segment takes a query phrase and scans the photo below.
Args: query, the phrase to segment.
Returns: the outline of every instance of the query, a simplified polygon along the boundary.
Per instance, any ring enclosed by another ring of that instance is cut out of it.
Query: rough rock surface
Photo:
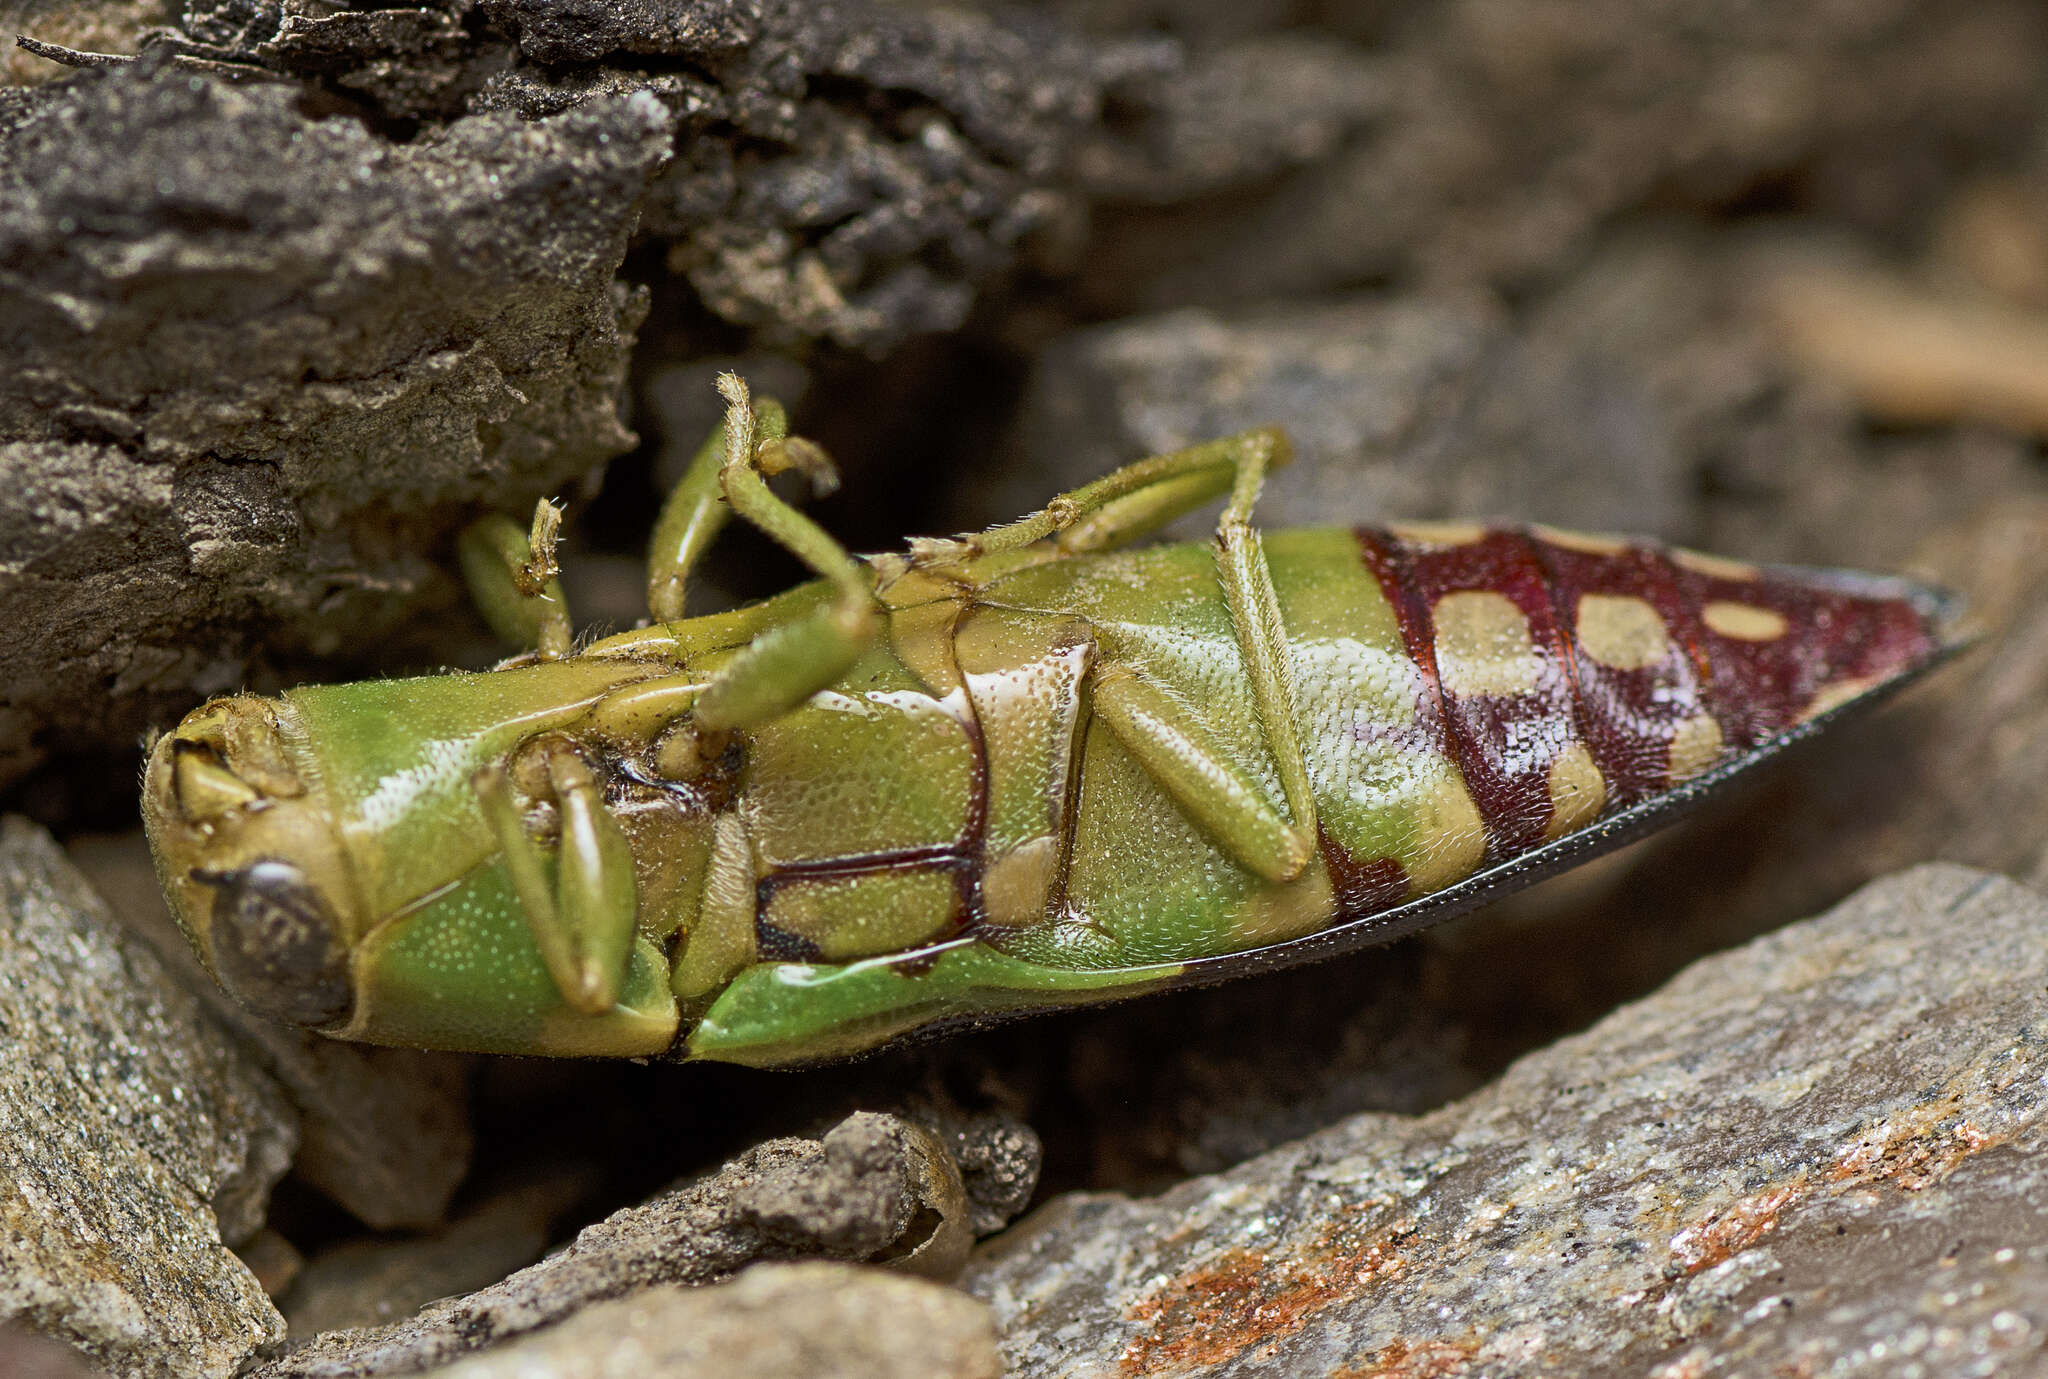
[[[1270,526],[1420,517],[1501,515],[1592,530],[1623,529],[1675,536],[1684,524],[1687,468],[1640,377],[1597,342],[1569,329],[1569,316],[1547,313],[1517,332],[1501,307],[1481,294],[1446,293],[1268,307],[1225,315],[1192,308],[1080,330],[1054,343],[1044,354],[1024,402],[1019,430],[1030,484],[1014,478],[981,498],[988,515],[1026,510],[1130,460],[1261,425],[1283,424],[1296,445],[1297,461],[1270,480],[1256,516]],[[1182,520],[1175,532],[1205,536],[1214,516]]]
[[[124,924],[140,934],[223,1028],[234,1033],[278,1083],[299,1112],[301,1135],[293,1176],[317,1188],[373,1229],[426,1228],[439,1222],[471,1163],[472,1137],[467,1100],[469,1061],[461,1056],[344,1043],[254,1015],[225,993],[198,962],[170,916],[143,837],[129,834],[74,837],[67,850]]]
[[[0,400],[0,587],[21,633],[0,656],[0,784],[53,750],[124,745],[149,724],[287,664],[432,661],[444,648],[398,637],[420,604],[449,598],[433,558],[466,518],[578,484],[634,441],[621,422],[626,357],[649,294],[615,279],[633,236],[657,246],[695,304],[663,302],[674,330],[720,318],[788,346],[821,338],[864,350],[961,323],[980,285],[1079,209],[1054,186],[1111,81],[1171,56],[1156,44],[1083,44],[1056,25],[843,3],[683,7],[462,1],[360,12],[194,1],[177,26],[148,34],[141,58],[12,94],[0,107],[0,316],[10,321]]]
[[[0,512],[0,588],[21,632],[0,655],[0,758],[17,774],[36,747],[121,740],[154,717],[245,680],[250,626],[286,626],[282,645],[330,657],[389,633],[435,577],[421,552],[479,502],[516,503],[571,480],[632,442],[618,420],[618,393],[639,299],[613,284],[640,190],[668,151],[669,118],[651,97],[619,97],[535,126],[508,114],[480,116],[397,146],[356,120],[307,118],[294,91],[278,83],[238,86],[138,65],[53,85],[33,116],[0,137],[0,310],[11,323],[0,393],[0,469],[9,498]]]
[[[348,1240],[308,1260],[279,1302],[294,1338],[302,1341],[324,1331],[387,1325],[401,1320],[432,1301],[484,1288],[542,1257],[567,1209],[589,1192],[588,1174],[552,1173],[542,1179],[495,1194],[442,1229],[423,1236]]]
[[[260,1226],[269,1189],[287,1165],[298,1136],[294,1114],[268,1075],[177,983],[143,943],[124,933],[44,832],[21,819],[0,822],[0,968],[0,1235],[0,1318],[16,1318],[82,1349],[115,1375],[167,1379],[220,1379],[247,1356],[284,1338],[283,1322],[254,1277],[228,1249]]]
[[[1829,914],[1698,964],[1659,992],[1522,1061],[1484,1091],[1422,1118],[1364,1114],[1215,1177],[1191,1180],[1152,1200],[1074,1194],[1053,1201],[977,1258],[965,1283],[994,1306],[1014,1375],[1346,1373],[1524,1374],[1731,1373],[1827,1364],[1829,1374],[1895,1373],[1901,1356],[1930,1373],[2033,1374],[2048,1340],[2048,1166],[2041,1026],[2048,1009],[2048,900],[2001,877],[1935,864],[1876,883]]]
[[[1086,190],[1108,202],[1174,204],[1269,183],[1280,171],[1326,158],[1388,109],[1394,94],[1384,63],[1362,49],[1315,34],[1286,31],[1253,37],[1191,56],[1184,62],[1131,80],[1120,93],[1129,128],[1107,127],[1084,145],[1075,170]]]
[[[1816,209],[1864,224],[1896,223],[1938,196],[1950,145],[1996,146],[2029,99],[2048,37],[2039,9],[2020,1],[1957,7],[1875,0],[1824,7],[1760,7],[1724,14],[1709,34],[1687,9],[1653,0],[1600,0],[1535,7],[1505,0],[1464,0],[1436,6],[1329,6],[1325,22],[1379,47],[1388,108],[1358,135],[1253,201],[1234,200],[1207,217],[1141,217],[1110,231],[1089,258],[1103,298],[1158,306],[1308,295],[1378,279],[1518,285],[1553,279],[1576,259],[1605,219],[1645,204],[1720,207],[1795,173]]]
[[[584,1230],[571,1246],[487,1289],[429,1306],[409,1321],[377,1330],[335,1332],[255,1372],[263,1379],[350,1379],[419,1373],[478,1349],[559,1321],[585,1307],[664,1284],[710,1282],[757,1260],[809,1256],[876,1262],[943,1276],[958,1270],[971,1240],[969,1208],[957,1168],[933,1136],[895,1117],[857,1112],[818,1140],[781,1138],[758,1144],[708,1177],[684,1183]]]
[[[544,1375],[556,1379],[730,1379],[737,1374],[753,1379],[997,1379],[1002,1366],[986,1308],[956,1291],[886,1272],[833,1263],[763,1264],[751,1267],[733,1281],[698,1290],[663,1286],[627,1299],[598,1305],[538,1335],[436,1371],[447,1379],[503,1379]]]

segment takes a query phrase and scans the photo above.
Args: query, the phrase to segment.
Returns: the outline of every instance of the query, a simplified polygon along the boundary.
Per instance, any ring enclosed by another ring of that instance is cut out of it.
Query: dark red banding
[[[1439,679],[1427,608],[1422,603],[1408,567],[1402,544],[1387,531],[1361,527],[1353,530],[1367,570],[1374,576],[1395,616],[1407,652],[1417,668],[1423,691],[1416,705],[1416,726],[1425,748],[1445,755],[1462,765],[1457,743],[1447,731],[1444,696]]]
[[[1409,900],[1411,888],[1406,870],[1397,859],[1384,857],[1361,862],[1325,831],[1319,831],[1319,846],[1332,882],[1338,915],[1343,918],[1358,918],[1388,910]]]
[[[1549,775],[1557,756],[1579,736],[1572,675],[1543,570],[1521,532],[1497,528],[1471,541],[1444,543],[1407,539],[1395,532],[1361,533],[1361,540],[1376,542],[1393,557],[1387,564],[1406,580],[1400,607],[1413,622],[1403,626],[1412,647],[1419,636],[1429,647],[1449,742],[1488,834],[1490,861],[1521,853],[1543,842],[1553,814]],[[1503,598],[1519,616],[1518,645],[1526,649],[1460,673],[1455,651],[1461,640],[1458,625],[1474,603],[1463,596],[1494,596],[1493,616],[1503,614],[1496,601]]]
[[[1833,586],[1825,575],[1763,569],[1753,578],[1734,578],[1676,563],[1671,577],[1702,616],[1697,640],[1705,661],[1716,711],[1731,746],[1745,749],[1788,729],[1809,715],[1822,691],[1880,683],[1924,663],[1939,647],[1921,611],[1904,599],[1862,596]],[[1767,624],[1771,615],[1783,620],[1783,632],[1769,636]]]
[[[1681,723],[1715,711],[1707,693],[1697,611],[1673,580],[1671,565],[1659,550],[1633,545],[1613,554],[1577,549],[1530,534],[1531,549],[1545,570],[1556,620],[1571,649],[1586,740],[1604,780],[1610,807],[1633,803],[1671,787],[1671,743]],[[1634,600],[1651,611],[1664,634],[1662,653],[1642,664],[1602,658],[1603,644],[1587,645],[1581,630],[1599,615],[1589,600]]]
[[[1923,665],[1941,647],[1927,612],[1877,579],[1819,571],[1759,570],[1669,552],[1654,544],[1502,528],[1431,533],[1359,528],[1354,531],[1363,560],[1388,600],[1423,686],[1415,732],[1420,746],[1445,752],[1458,765],[1487,830],[1489,862],[1513,857],[1548,840],[1552,817],[1550,768],[1570,745],[1583,742],[1603,780],[1605,813],[1637,803],[1795,726],[1828,705]],[[1347,910],[1354,910],[1368,888],[1349,858],[1329,860]],[[1458,652],[1461,646],[1500,646],[1506,653],[1490,660]]]

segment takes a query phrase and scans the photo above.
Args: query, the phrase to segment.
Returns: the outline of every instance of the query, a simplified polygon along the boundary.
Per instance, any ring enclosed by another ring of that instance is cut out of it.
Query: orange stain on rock
[[[1407,1264],[1399,1249],[1415,1232],[1407,1219],[1375,1228],[1358,1219],[1362,1212],[1354,1211],[1350,1219],[1330,1226],[1321,1237],[1288,1254],[1232,1247],[1151,1292],[1127,1310],[1126,1319],[1151,1325],[1125,1345],[1118,1367],[1122,1375],[1137,1376],[1173,1369],[1220,1364],[1254,1348],[1295,1333],[1309,1317],[1405,1271]]]
[[[1428,1340],[1412,1342],[1397,1340],[1330,1373],[1329,1379],[1454,1379],[1468,1372],[1475,1350],[1471,1343]]]
[[[1803,1193],[1796,1182],[1747,1196],[1672,1237],[1671,1246],[1675,1262],[1688,1274],[1700,1272],[1739,1254],[1776,1229],[1780,1211]]]
[[[1838,1150],[1833,1167],[1818,1176],[1803,1171],[1783,1184],[1745,1197],[1670,1238],[1674,1261],[1687,1274],[1696,1273],[1743,1252],[1776,1230],[1783,1212],[1811,1198],[1883,1182],[1908,1193],[1930,1187],[1968,1159],[2011,1138],[2010,1133],[1985,1131],[1966,1119],[1956,1118],[1938,1101],[1907,1115],[1881,1122]]]
[[[1880,1123],[1840,1153],[1829,1176],[1833,1181],[1851,1186],[1887,1181],[1903,1191],[1919,1191],[1939,1181],[1972,1156],[2010,1140],[2010,1133],[1985,1131],[1964,1118],[1950,1122],[1937,1102],[1923,1116]]]

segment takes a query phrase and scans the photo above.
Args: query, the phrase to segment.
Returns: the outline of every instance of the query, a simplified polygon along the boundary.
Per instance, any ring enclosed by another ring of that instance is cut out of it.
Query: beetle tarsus
[[[554,533],[560,522],[560,510],[543,500],[537,507],[532,527],[524,529],[507,517],[496,514],[479,519],[463,532],[457,543],[461,567],[475,603],[495,633],[506,640],[534,648],[538,660],[551,661],[568,655],[573,645],[572,625],[554,563]]]
[[[545,765],[560,821],[560,839],[551,886],[543,850],[531,836],[510,775],[496,762],[474,772],[472,783],[484,818],[500,845],[508,873],[550,975],[566,1003],[583,1014],[604,1014],[615,1005],[631,947],[637,903],[630,845],[605,809],[600,788],[580,757],[565,746],[548,752]]]

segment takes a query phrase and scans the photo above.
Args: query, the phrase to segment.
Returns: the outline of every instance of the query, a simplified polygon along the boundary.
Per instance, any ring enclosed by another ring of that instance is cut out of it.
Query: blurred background
[[[479,1164],[464,1202],[554,1164],[531,1247],[860,1083],[923,1086],[1027,1120],[1047,1142],[1042,1187],[1152,1188],[1228,1165],[1361,1109],[1418,1111],[1442,1104],[1708,952],[1817,911],[1872,877],[1936,856],[2048,881],[2048,13],[2032,3],[1865,0],[1700,5],[1678,0],[1072,0],[1036,5],[458,0],[418,4],[86,2],[0,6],[22,40],[0,72],[0,782],[8,806],[56,830],[107,896],[147,928],[154,888],[132,824],[141,739],[213,693],[494,660],[450,575],[453,533],[482,511],[568,503],[567,581],[579,624],[616,630],[641,617],[639,551],[656,504],[718,414],[714,374],[738,368],[837,458],[845,484],[813,512],[857,550],[1007,518],[1131,458],[1271,421],[1291,429],[1300,460],[1268,487],[1264,524],[1491,516],[1656,536],[1736,557],[1922,572],[1966,591],[1986,636],[1974,652],[1880,718],[1851,728],[1682,828],[1418,942],[1274,979],[1004,1030],[834,1074],[448,1064],[435,1075],[478,1079]],[[706,609],[783,588],[798,572],[766,543],[735,533],[694,595]],[[287,1182],[275,1220],[303,1256],[363,1229],[315,1187]],[[651,1134],[663,1155],[600,1152]]]

